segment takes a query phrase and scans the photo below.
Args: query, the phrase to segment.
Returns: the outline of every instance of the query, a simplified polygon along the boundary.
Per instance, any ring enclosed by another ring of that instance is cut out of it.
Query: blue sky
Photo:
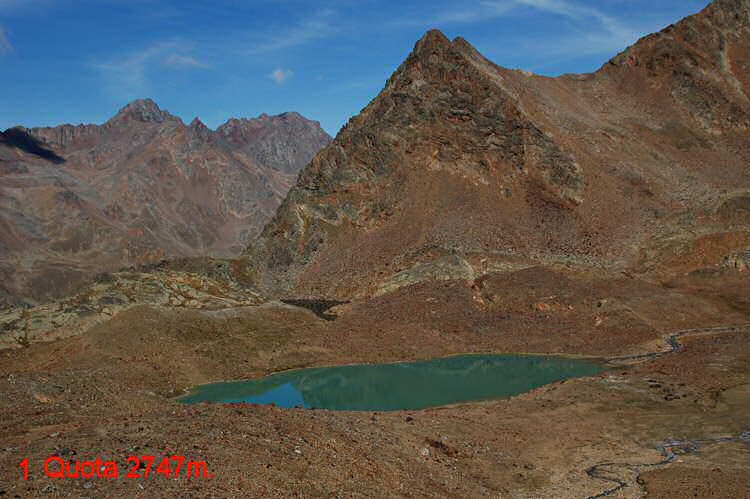
[[[387,77],[396,69],[427,29],[440,28],[450,37],[463,36],[495,63],[547,75],[592,71],[640,37],[664,27],[707,6],[709,0],[317,0],[0,0],[0,130],[18,124],[28,126],[104,122],[128,101],[147,96],[187,122],[198,116],[213,129],[231,117],[248,117],[294,110],[319,121],[332,136],[381,90]]]

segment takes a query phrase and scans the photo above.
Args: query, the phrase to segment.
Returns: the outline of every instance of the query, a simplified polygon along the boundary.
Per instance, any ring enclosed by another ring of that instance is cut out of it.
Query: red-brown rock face
[[[706,264],[718,263],[735,249],[750,244],[750,222],[741,208],[750,195],[750,141],[747,129],[750,122],[750,0],[718,0],[701,13],[641,41],[593,74],[548,78],[500,68],[485,59],[463,39],[449,40],[436,31],[427,34],[377,97],[307,167],[260,238],[246,251],[246,263],[266,289],[298,296],[346,298],[369,295],[424,275],[431,276],[452,261],[449,273],[469,276],[525,261],[612,268],[635,273],[678,273]]]

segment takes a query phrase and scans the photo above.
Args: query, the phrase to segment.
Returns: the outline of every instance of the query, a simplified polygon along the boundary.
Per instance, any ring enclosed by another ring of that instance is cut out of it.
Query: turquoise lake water
[[[542,356],[508,355],[464,355],[424,361],[366,365],[350,365],[287,371],[254,380],[215,383],[196,387],[179,400],[190,405],[203,402],[269,404],[287,408],[301,407],[333,410],[374,411],[413,410],[464,402],[508,398],[557,381],[595,375],[606,370],[603,365],[588,361]]]

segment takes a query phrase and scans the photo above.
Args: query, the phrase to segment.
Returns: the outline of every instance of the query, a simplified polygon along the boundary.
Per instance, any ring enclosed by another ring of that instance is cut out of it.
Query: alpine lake
[[[178,400],[184,404],[208,403],[239,403],[275,405],[284,408],[322,409],[336,411],[381,411],[416,410],[468,402],[509,398],[545,385],[569,379],[596,375],[608,369],[602,362],[547,356],[513,355],[461,355],[422,361],[379,364],[344,365],[339,366],[290,370],[251,380],[212,383],[195,387]]]

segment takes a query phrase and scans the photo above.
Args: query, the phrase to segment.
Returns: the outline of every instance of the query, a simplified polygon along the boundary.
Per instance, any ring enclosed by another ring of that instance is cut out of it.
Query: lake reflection
[[[180,401],[189,404],[205,402],[272,404],[287,408],[297,407],[336,410],[369,411],[384,411],[418,409],[447,405],[462,402],[505,398],[517,395],[547,384],[566,379],[594,375],[604,371],[604,366],[593,362],[551,357],[512,355],[465,355],[417,362],[367,365],[352,365],[287,371],[256,380],[217,383],[196,387]]]

